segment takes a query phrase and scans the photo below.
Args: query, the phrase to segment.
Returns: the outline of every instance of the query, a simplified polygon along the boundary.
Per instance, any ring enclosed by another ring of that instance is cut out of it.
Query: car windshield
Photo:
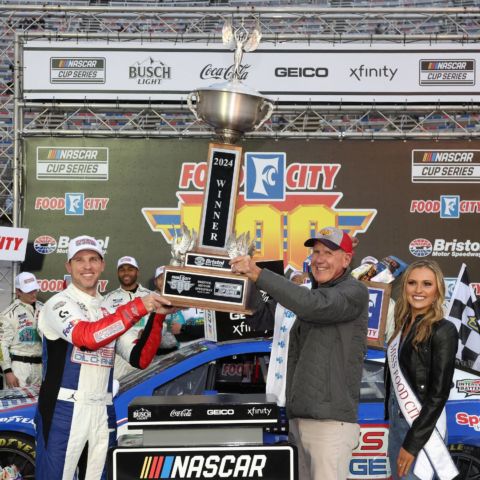
[[[172,366],[179,363],[208,349],[203,340],[197,340],[183,346],[179,349],[165,355],[156,356],[148,367],[143,370],[136,370],[128,374],[121,378],[121,385],[119,393],[122,393]]]

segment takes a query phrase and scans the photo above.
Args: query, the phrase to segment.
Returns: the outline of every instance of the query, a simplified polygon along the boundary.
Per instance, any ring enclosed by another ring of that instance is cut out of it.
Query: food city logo
[[[103,57],[52,57],[50,60],[50,83],[55,84],[65,84],[70,83],[79,84],[104,84],[106,81],[106,59]]]
[[[52,254],[53,253],[66,254],[68,249],[68,244],[70,240],[70,236],[59,236],[57,242],[56,238],[49,235],[41,235],[36,237],[33,243],[34,250],[38,253],[44,255]],[[107,236],[103,239],[97,239],[97,240],[106,255],[109,244],[110,238],[111,237]]]
[[[36,166],[37,170],[36,175],[36,180],[68,180],[91,181],[107,181],[109,173],[109,148],[105,147],[37,147],[36,154]]]
[[[464,241],[459,241],[454,238],[451,242],[441,238],[434,240],[433,245],[430,240],[423,238],[418,238],[411,241],[409,245],[409,250],[411,254],[417,257],[425,257],[429,255],[435,256],[450,257],[454,258],[459,257],[480,257],[480,242],[472,241],[468,239]]]
[[[202,454],[198,451],[191,454],[184,453],[177,455],[146,456],[141,467],[139,477],[141,479],[171,479],[210,478],[243,478],[250,479],[265,478],[264,470],[267,462],[267,455],[251,454],[240,451],[240,453],[230,450],[225,453],[219,451],[212,455]]]
[[[141,61],[137,61],[129,67],[129,79],[134,80],[139,85],[160,85],[162,81],[171,79],[172,75],[171,67],[166,65],[165,63],[157,59],[155,59],[150,56]]]
[[[39,287],[40,292],[45,293],[57,293],[63,291],[68,285],[70,281],[70,276],[65,274],[64,278],[42,279],[37,279],[40,289]],[[108,280],[100,279],[98,282],[98,289],[100,293],[107,292]]]
[[[480,200],[461,200],[460,195],[441,195],[438,200],[430,199],[416,199],[411,201],[410,209],[410,213],[418,213],[422,214],[427,213],[439,214],[441,219],[455,219],[460,218],[461,214],[474,213],[480,213]]]
[[[394,68],[386,65],[378,66],[367,66],[363,64],[357,67],[350,67],[350,73],[349,77],[358,80],[356,81],[361,81],[364,79],[370,79],[374,78],[385,79],[391,82],[395,77],[398,71],[398,67]]]
[[[232,80],[234,66],[233,64],[227,67],[214,66],[212,63],[206,65],[201,69],[200,74],[200,79],[205,80],[215,79],[216,80]],[[248,71],[252,65],[244,64],[239,66],[239,79],[243,81],[247,79],[250,72]]]
[[[135,410],[133,413],[133,418],[139,421],[145,421],[151,418],[152,414],[150,410],[143,408],[142,408]]]
[[[476,431],[480,432],[480,415],[470,414],[466,412],[457,412],[455,417],[457,425],[467,426],[474,429]]]
[[[304,239],[313,236],[321,225],[336,225],[352,235],[367,231],[377,213],[376,209],[342,209],[337,207],[344,193],[331,191],[336,187],[335,180],[342,166],[337,163],[309,163],[293,162],[287,165],[285,152],[266,153],[262,152],[246,152],[245,163],[240,175],[240,189],[236,204],[235,228],[237,232],[249,232],[256,243],[256,255],[257,259],[283,258],[285,264],[301,271],[305,254]],[[151,207],[143,207],[142,213],[152,231],[161,233],[168,244],[172,243],[175,233],[180,234],[181,223],[198,230],[204,193],[207,178],[207,163],[182,162],[177,194],[177,208]]]
[[[419,85],[423,86],[442,85],[440,86],[452,85],[471,86],[475,85],[475,59],[421,59],[419,63]]]
[[[473,395],[480,395],[480,379],[462,379],[456,381],[456,387],[459,393],[465,393],[465,398]]]
[[[480,150],[420,150],[412,150],[412,166],[411,177],[412,183],[476,183],[480,182]]]
[[[105,197],[85,197],[84,193],[77,192],[77,193],[68,192],[62,197],[36,197],[34,205],[35,210],[52,211],[56,211],[63,210],[66,216],[83,216],[86,211],[105,211],[110,199]]]

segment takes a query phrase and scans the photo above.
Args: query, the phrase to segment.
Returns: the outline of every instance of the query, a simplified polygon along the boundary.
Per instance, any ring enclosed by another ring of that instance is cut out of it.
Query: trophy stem
[[[236,130],[224,128],[220,129],[215,129],[215,132],[217,136],[222,143],[229,144],[234,144],[240,139],[243,134],[243,132]]]

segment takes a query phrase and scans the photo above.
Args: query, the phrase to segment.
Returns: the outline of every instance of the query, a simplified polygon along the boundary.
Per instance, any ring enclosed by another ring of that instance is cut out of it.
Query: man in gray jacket
[[[363,360],[366,349],[369,295],[367,287],[351,276],[349,267],[353,254],[352,239],[340,229],[333,227],[322,228],[316,236],[305,241],[305,246],[312,248],[311,265],[312,290],[305,288],[267,270],[259,268],[249,256],[237,257],[231,261],[232,271],[247,275],[256,285],[258,289],[264,290],[277,302],[294,313],[297,317],[290,334],[287,369],[286,392],[286,405],[291,437],[298,448],[300,480],[344,480],[348,477],[349,463],[352,451],[358,443],[359,431],[357,416]],[[272,328],[274,305],[270,305],[256,313],[256,329]]]

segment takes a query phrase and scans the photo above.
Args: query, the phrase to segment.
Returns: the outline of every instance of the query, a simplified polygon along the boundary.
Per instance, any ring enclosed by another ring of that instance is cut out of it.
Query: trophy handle
[[[269,101],[264,99],[261,107],[260,110],[263,110],[265,106],[266,108],[267,106],[268,110],[266,114],[263,118],[258,124],[254,125],[253,130],[256,130],[260,128],[271,116],[273,112],[274,108],[273,104]]]
[[[195,98],[195,99],[198,103],[199,99],[198,91],[193,91],[188,94],[187,99],[187,103],[188,107],[190,110],[194,115],[197,121],[201,121],[197,113],[196,105],[193,104],[192,99]]]

